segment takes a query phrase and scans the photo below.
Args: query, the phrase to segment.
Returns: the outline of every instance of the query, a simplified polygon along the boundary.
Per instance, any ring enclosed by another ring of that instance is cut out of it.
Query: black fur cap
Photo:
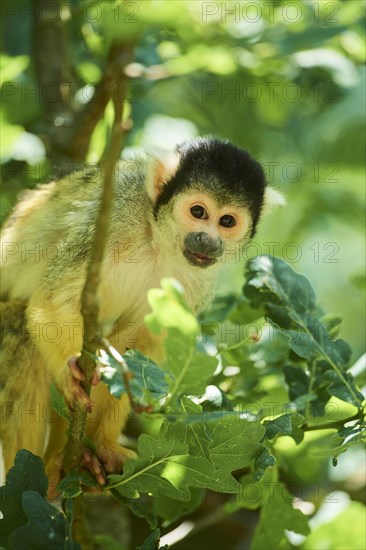
[[[184,143],[176,148],[180,156],[178,168],[175,174],[163,187],[154,208],[154,216],[158,216],[160,207],[166,204],[179,193],[192,189],[210,193],[220,205],[233,203],[246,206],[250,211],[253,222],[253,234],[259,218],[264,196],[264,191],[266,183],[263,170],[259,163],[254,160],[248,152],[228,142],[209,137],[202,137]]]

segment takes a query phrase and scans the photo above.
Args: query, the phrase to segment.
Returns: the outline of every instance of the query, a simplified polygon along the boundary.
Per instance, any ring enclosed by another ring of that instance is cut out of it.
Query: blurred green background
[[[365,133],[364,126],[365,104],[365,4],[362,0],[237,2],[166,1],[124,2],[75,2],[16,1],[3,3],[3,45],[1,58],[2,112],[1,116],[3,179],[1,217],[6,217],[22,188],[32,187],[58,173],[54,144],[74,126],[78,116],[92,98],[105,69],[111,45],[114,41],[131,46],[136,54],[125,70],[130,78],[127,90],[125,155],[136,146],[171,148],[176,144],[197,135],[209,134],[228,139],[248,149],[264,164],[269,182],[287,196],[287,205],[265,218],[247,253],[248,258],[259,253],[272,253],[287,260],[293,268],[309,278],[324,309],[342,316],[341,336],[351,344],[355,362],[364,351],[365,317],[364,169]],[[97,162],[103,152],[114,115],[110,101],[94,127],[85,161]],[[286,450],[288,466],[304,482],[316,482],[324,472],[325,463],[306,462],[305,469],[298,466],[302,459],[295,448]],[[337,470],[338,482],[357,493],[362,485],[354,476],[360,467],[360,456],[354,452],[351,472],[346,465]],[[238,291],[242,284],[243,262],[237,262],[231,277],[222,281],[221,292]],[[49,36],[43,50],[38,37],[56,21],[55,38]],[[53,87],[45,71],[60,77]],[[323,548],[346,548],[332,545]]]

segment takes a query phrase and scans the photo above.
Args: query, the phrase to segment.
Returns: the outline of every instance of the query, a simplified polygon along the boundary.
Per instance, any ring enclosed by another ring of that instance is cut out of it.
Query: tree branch
[[[115,69],[120,59],[125,57],[128,47],[124,44],[113,43],[109,51],[107,62],[102,76],[95,88],[94,94],[90,101],[76,115],[72,135],[67,148],[68,155],[76,160],[84,160],[88,151],[92,134],[106,107],[109,101],[122,93],[126,95],[123,90],[116,89],[122,84],[124,89],[124,85],[120,78],[116,80]]]
[[[362,411],[358,411],[357,413],[350,417],[342,419],[337,421],[331,422],[326,422],[315,424],[310,425],[306,423],[301,426],[301,429],[305,431],[315,431],[320,430],[335,429],[337,430],[343,427],[345,423],[358,420],[362,420],[364,415]]]
[[[83,389],[89,397],[91,388],[91,381],[96,365],[96,352],[100,345],[100,339],[98,327],[99,308],[96,296],[99,283],[102,264],[107,240],[111,209],[114,195],[113,178],[115,164],[120,155],[124,135],[122,123],[123,108],[125,93],[126,78],[123,71],[124,67],[130,60],[132,49],[126,46],[124,52],[120,49],[120,55],[114,59],[113,68],[113,75],[117,84],[114,91],[113,99],[115,115],[110,144],[106,158],[102,165],[104,171],[103,188],[99,213],[95,228],[95,237],[94,241],[95,249],[103,251],[97,261],[90,261],[87,272],[87,277],[81,299],[81,312],[83,317],[84,327],[83,348],[78,363],[85,376],[85,381],[81,383]],[[64,467],[67,473],[77,471],[79,467],[85,430],[87,411],[76,402],[71,415],[69,432],[64,455]]]
[[[75,71],[71,65],[66,33],[68,23],[61,19],[62,4],[60,0],[55,0],[50,7],[48,0],[34,0],[35,13],[32,39],[36,73],[39,90],[39,95],[43,111],[43,120],[35,127],[29,128],[41,137],[45,144],[48,156],[53,162],[60,163],[61,173],[65,175],[85,161],[93,131],[101,118],[109,101],[116,95],[121,95],[121,91],[115,89],[121,85],[121,79],[116,78],[116,67],[130,49],[126,44],[116,42],[111,45],[102,77],[96,85],[93,97],[81,108],[77,109],[73,102],[73,98],[75,90],[73,84],[78,83]]]

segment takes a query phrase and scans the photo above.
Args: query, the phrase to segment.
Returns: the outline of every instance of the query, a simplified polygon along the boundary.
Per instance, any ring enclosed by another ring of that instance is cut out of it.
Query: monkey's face
[[[249,235],[251,226],[251,218],[248,210],[235,204],[220,205],[209,195],[195,191],[178,194],[171,206],[170,213],[172,223],[167,223],[167,216],[163,214],[160,224],[165,226],[165,238],[173,241],[175,245],[190,265],[202,268],[207,268],[219,262],[225,262],[225,250],[229,244],[231,250],[236,244],[240,246],[244,243]]]

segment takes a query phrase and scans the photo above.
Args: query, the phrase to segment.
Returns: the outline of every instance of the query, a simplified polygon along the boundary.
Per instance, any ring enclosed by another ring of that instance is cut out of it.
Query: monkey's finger
[[[72,375],[76,380],[83,381],[85,380],[85,376],[79,367],[77,362],[77,358],[75,357],[71,357],[68,361],[68,365],[71,371]]]
[[[94,475],[97,482],[101,485],[105,485],[106,481],[106,475],[104,471],[103,467],[97,456],[93,455],[93,453],[88,449],[83,449],[83,463],[88,470]]]
[[[86,464],[85,465],[91,462],[92,457],[92,453],[90,449],[86,448],[84,448],[82,452],[82,464]]]
[[[72,374],[72,375],[75,379],[79,381],[83,381],[85,380],[85,376],[84,374],[79,367],[77,362],[77,358],[75,357],[71,357],[68,361],[68,365]],[[92,386],[93,385],[97,385],[99,383],[100,379],[100,374],[99,369],[96,369],[93,374],[91,381]]]
[[[59,496],[60,494],[57,489],[57,483],[52,482],[54,483],[48,483],[47,496],[47,500],[51,502],[56,500]]]
[[[93,374],[93,376],[91,382],[92,385],[96,385],[100,382],[100,378],[101,376],[98,370],[95,370]]]

